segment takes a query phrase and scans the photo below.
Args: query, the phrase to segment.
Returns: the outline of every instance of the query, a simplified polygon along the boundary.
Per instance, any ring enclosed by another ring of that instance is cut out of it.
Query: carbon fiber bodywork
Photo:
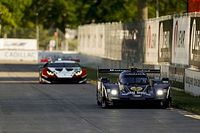
[[[103,108],[107,107],[111,105],[115,105],[117,103],[128,103],[133,104],[136,102],[153,102],[158,103],[161,107],[165,108],[169,107],[171,101],[170,90],[170,83],[169,83],[167,78],[150,80],[146,72],[150,72],[149,70],[145,69],[144,71],[140,69],[130,70],[120,69],[123,70],[117,69],[111,69],[112,72],[119,72],[119,78],[118,83],[112,83],[108,80],[110,79],[100,77],[98,80],[97,90],[96,92],[97,100],[97,104],[102,106]],[[157,71],[153,70],[152,72],[154,72],[158,73],[160,71]],[[103,71],[101,70],[98,72],[104,72],[105,68]],[[109,68],[107,72],[109,73]]]
[[[42,83],[86,83],[87,79],[87,73],[86,69],[82,68],[77,62],[73,61],[69,60],[71,61],[61,61],[49,62],[45,64],[40,68],[39,75],[39,82]]]
[[[48,82],[51,83],[85,83],[87,80],[87,76],[83,77],[79,77],[65,78],[55,78],[57,77],[53,78],[48,78],[42,77],[42,79],[45,83],[45,80],[47,84]]]

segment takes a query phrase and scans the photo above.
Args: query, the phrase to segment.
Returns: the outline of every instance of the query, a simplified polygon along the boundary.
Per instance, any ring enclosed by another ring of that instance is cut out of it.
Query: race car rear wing
[[[98,71],[97,69],[98,73],[121,73],[121,72],[129,70],[130,69],[99,69],[98,67]]]
[[[131,71],[137,73],[141,72],[144,73],[148,74],[150,78],[151,77],[154,77],[150,75],[155,74],[159,74],[160,76],[160,69],[140,69],[136,68],[124,69],[101,69],[97,68],[97,78],[99,78],[99,76],[101,73],[104,74],[115,74],[120,73],[124,71]]]
[[[137,72],[152,73],[160,73],[160,69],[140,69],[136,68],[126,69],[100,69],[98,68],[97,72],[100,73],[120,73],[124,71],[129,71],[129,70],[133,72]]]
[[[56,60],[63,61],[61,60],[66,61],[71,61],[80,62],[80,59],[76,58],[59,58]]]

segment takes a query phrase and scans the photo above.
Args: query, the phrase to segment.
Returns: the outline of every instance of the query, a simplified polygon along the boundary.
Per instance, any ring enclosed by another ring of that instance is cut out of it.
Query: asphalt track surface
[[[0,133],[200,133],[200,123],[199,116],[180,110],[172,108],[166,109],[160,109],[153,107],[152,108],[141,106],[134,106],[118,107],[107,109],[102,109],[96,105],[95,94],[95,85],[89,84],[38,84],[38,72],[37,74],[38,66],[36,65],[31,65],[23,64],[19,65],[15,64],[1,64],[0,67]]]

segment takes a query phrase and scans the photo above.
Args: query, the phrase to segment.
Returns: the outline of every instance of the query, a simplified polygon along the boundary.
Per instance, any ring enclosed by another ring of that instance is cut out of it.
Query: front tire
[[[97,105],[100,106],[101,106],[101,102],[97,100]]]
[[[105,99],[104,97],[101,102],[101,107],[104,109],[109,107],[109,106],[106,100]]]
[[[39,76],[39,83],[41,84],[45,83],[42,81],[42,78],[43,77]]]
[[[164,109],[169,108],[171,106],[171,102],[168,98],[166,101],[160,101],[160,107]]]

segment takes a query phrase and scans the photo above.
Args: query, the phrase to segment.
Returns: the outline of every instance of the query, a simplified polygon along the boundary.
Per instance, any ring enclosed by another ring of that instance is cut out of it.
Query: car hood
[[[77,67],[63,68],[65,67],[55,67],[57,68],[53,67],[48,67],[49,70],[55,73],[55,75],[59,78],[72,78],[74,76],[75,72],[79,71],[81,69]]]
[[[155,89],[164,88],[162,89],[167,88],[171,86],[168,84],[155,84],[154,87]]]
[[[105,83],[104,86],[108,89],[109,88],[110,89],[114,89],[115,88],[120,89],[121,86],[123,86],[124,90],[128,91],[126,92],[133,91],[142,91],[149,85],[121,85],[117,84]]]
[[[124,89],[128,91],[140,91],[140,92],[144,90],[148,85],[124,85]]]

